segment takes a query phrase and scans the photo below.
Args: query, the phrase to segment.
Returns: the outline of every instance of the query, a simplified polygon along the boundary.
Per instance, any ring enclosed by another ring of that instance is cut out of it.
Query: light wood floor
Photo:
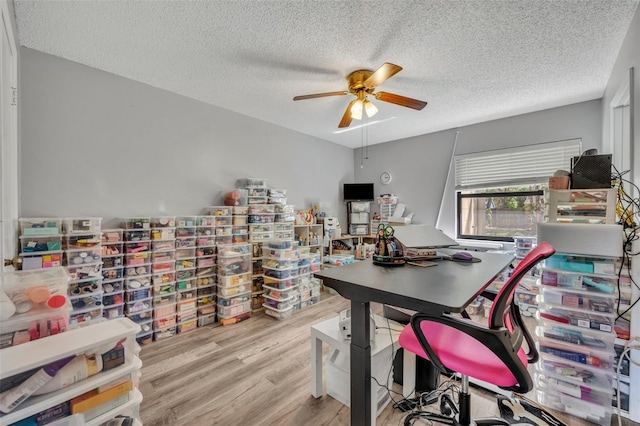
[[[349,307],[349,301],[341,297],[323,294],[321,302],[296,313],[288,320],[278,321],[261,313],[254,313],[251,319],[231,326],[209,326],[199,328],[195,331],[143,346],[141,356],[143,363],[140,389],[144,397],[140,413],[144,426],[168,425],[173,426],[223,425],[235,426],[272,425],[310,426],[323,425],[349,425],[350,410],[332,397],[326,396],[316,399],[311,396],[310,361],[310,326],[336,315],[340,311]],[[474,388],[472,398],[472,418],[499,414],[494,395],[481,389]],[[377,419],[377,425],[401,426],[406,415],[389,404]],[[570,425],[588,425],[592,424],[561,413],[553,413]],[[381,306],[373,305],[374,312],[380,313]],[[400,386],[394,384],[394,389],[400,392]],[[324,344],[325,356],[329,347]],[[417,421],[416,425],[427,424]],[[628,420],[622,424],[630,425]]]

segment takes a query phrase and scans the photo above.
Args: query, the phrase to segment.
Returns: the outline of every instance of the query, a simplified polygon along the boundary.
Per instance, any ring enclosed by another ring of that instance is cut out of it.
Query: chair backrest
[[[551,256],[555,253],[554,247],[546,242],[541,242],[522,259],[518,264],[495,298],[490,311],[488,319],[488,324],[489,328],[496,328],[505,327],[512,332],[520,325],[515,322],[519,319],[513,317],[512,312],[513,307],[517,308],[513,302],[515,290],[522,279],[537,263]]]

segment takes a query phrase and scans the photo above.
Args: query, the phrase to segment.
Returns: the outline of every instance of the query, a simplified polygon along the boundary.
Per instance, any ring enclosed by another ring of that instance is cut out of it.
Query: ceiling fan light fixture
[[[364,103],[364,108],[367,115],[367,117],[371,118],[372,117],[378,112],[378,108],[372,103],[367,100]]]
[[[351,108],[351,116],[353,119],[360,120],[362,119],[363,106],[364,102],[363,101],[359,99],[359,100],[355,101]]]
[[[346,107],[338,126],[339,129],[349,127],[352,123],[352,119],[362,120],[363,109],[369,119],[378,112],[378,108],[366,99],[370,95],[380,101],[389,103],[416,110],[422,110],[427,104],[427,102],[414,99],[388,92],[378,92],[377,87],[384,82],[402,70],[402,67],[391,63],[386,62],[375,71],[362,69],[354,71],[347,76],[348,90],[312,94],[308,95],[294,96],[293,101],[345,95],[353,95],[357,98],[352,100]]]

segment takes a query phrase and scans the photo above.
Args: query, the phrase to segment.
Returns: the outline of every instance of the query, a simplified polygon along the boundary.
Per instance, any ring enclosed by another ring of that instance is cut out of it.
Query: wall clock
[[[381,184],[386,185],[390,183],[392,179],[392,176],[390,172],[386,171],[385,171],[381,173],[379,178]]]

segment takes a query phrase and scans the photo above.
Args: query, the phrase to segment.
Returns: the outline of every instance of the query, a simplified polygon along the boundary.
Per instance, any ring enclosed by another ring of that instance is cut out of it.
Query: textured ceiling
[[[370,145],[601,97],[620,47],[639,0],[538,0],[328,1],[310,0],[236,1],[14,0],[20,45],[64,58],[339,144],[354,147],[360,146],[361,132],[355,119],[348,131],[337,133],[337,126],[352,95],[292,102],[295,95],[346,90],[346,76],[356,69],[377,69],[383,62],[392,62],[405,68],[378,89],[430,102],[424,110],[418,111],[374,100],[379,111],[367,128]]]

